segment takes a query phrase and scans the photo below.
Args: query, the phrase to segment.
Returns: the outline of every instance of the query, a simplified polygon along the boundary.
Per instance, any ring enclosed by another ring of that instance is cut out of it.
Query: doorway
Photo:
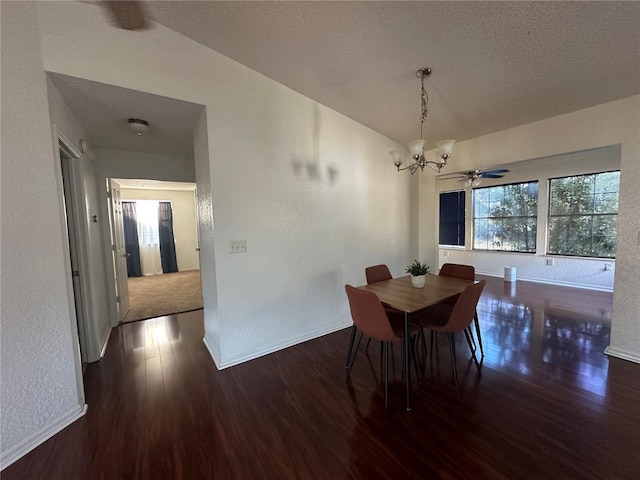
[[[116,273],[127,284],[129,311],[119,318],[119,324],[199,309],[203,308],[195,194],[195,183],[113,178],[109,182],[118,186],[123,228],[121,232],[114,228],[112,235],[123,235],[119,240],[125,247],[124,255],[120,257],[126,259],[121,272]]]

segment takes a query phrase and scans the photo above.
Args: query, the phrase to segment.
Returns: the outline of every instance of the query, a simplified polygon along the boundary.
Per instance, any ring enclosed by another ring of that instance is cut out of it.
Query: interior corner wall
[[[195,203],[194,192],[189,190],[174,190],[140,189],[127,188],[121,187],[121,200],[149,200],[170,201],[172,205],[173,227],[177,265],[179,271],[199,270],[198,248]]]
[[[206,106],[209,179],[196,178],[199,196],[201,181],[210,182],[210,193],[215,228],[200,232],[202,249],[214,256],[201,255],[205,309],[205,337],[210,350],[216,349],[207,340],[220,334],[218,367],[229,366],[350,325],[351,321],[343,285],[364,283],[364,267],[386,262],[394,275],[403,274],[410,257],[410,200],[408,176],[398,175],[389,167],[388,150],[398,147],[395,142],[200,44],[158,24],[143,34],[110,27],[99,7],[76,2],[50,4],[42,1],[38,6],[45,68],[49,71],[193,102]],[[229,241],[246,240],[247,253],[229,254]],[[208,318],[207,303],[216,303],[215,319]],[[209,328],[218,329],[210,336]],[[215,283],[207,275],[215,276]]]
[[[0,366],[0,400],[2,407],[0,434],[0,468],[4,468],[84,413],[84,401],[77,331],[73,309],[68,256],[60,179],[55,164],[55,145],[50,121],[45,74],[42,63],[35,5],[30,2],[1,2],[1,34],[2,172],[0,197],[2,225],[1,234],[2,253],[0,273],[2,302],[1,309]]]
[[[454,153],[449,163],[452,171],[461,171],[494,166],[617,145],[620,149],[620,184],[618,222],[618,238],[614,284],[614,299],[611,341],[606,353],[640,363],[640,296],[638,292],[637,282],[640,269],[640,247],[638,239],[640,232],[640,191],[637,187],[640,181],[640,94],[630,97],[547,119],[458,143],[454,147]],[[423,209],[436,211],[439,204],[435,203],[421,203]],[[421,215],[420,222],[426,222],[429,215]],[[433,231],[433,237],[430,241],[437,245],[437,239]],[[428,229],[425,225],[420,231],[429,234]],[[474,254],[473,250],[461,253]],[[500,253],[489,253],[495,256]]]

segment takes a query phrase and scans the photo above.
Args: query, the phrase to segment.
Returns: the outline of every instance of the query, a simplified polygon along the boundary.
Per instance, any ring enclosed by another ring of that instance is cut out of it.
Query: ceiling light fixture
[[[149,123],[142,119],[132,118],[128,118],[128,124],[129,128],[133,131],[139,136],[143,135],[149,132]]]
[[[477,170],[474,172],[469,172],[466,179],[463,183],[463,186],[466,188],[473,186],[479,186],[481,183],[481,174]]]
[[[428,104],[428,96],[424,87],[424,79],[433,73],[431,69],[426,66],[416,71],[416,75],[421,81],[421,104],[420,127],[420,140],[416,140],[407,144],[408,150],[393,150],[389,152],[393,162],[397,169],[399,171],[408,169],[412,175],[419,169],[423,172],[425,165],[439,173],[443,166],[447,166],[447,160],[450,158],[455,140],[444,140],[436,143],[437,149],[437,156],[435,160],[428,160],[425,156],[424,152],[423,125],[427,118],[428,114],[427,106]],[[407,165],[403,166],[406,161]],[[407,158],[410,157],[409,162]]]

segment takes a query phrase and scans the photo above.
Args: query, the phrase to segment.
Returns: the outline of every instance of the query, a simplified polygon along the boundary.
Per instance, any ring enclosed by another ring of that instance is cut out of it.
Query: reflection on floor
[[[534,370],[541,370],[548,381],[552,379],[562,382],[571,381],[596,394],[605,395],[606,389],[608,358],[602,353],[609,344],[612,303],[612,293],[542,285],[529,282],[497,282],[495,278],[488,285],[477,308],[483,321],[483,337],[486,355],[484,365],[516,370],[521,374],[530,373]]]

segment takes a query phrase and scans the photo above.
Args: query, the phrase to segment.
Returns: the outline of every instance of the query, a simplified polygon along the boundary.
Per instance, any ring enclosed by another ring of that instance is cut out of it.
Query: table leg
[[[406,311],[404,314],[404,366],[405,374],[406,396],[406,410],[409,411],[411,410],[410,403],[410,380],[409,341],[409,315]]]

